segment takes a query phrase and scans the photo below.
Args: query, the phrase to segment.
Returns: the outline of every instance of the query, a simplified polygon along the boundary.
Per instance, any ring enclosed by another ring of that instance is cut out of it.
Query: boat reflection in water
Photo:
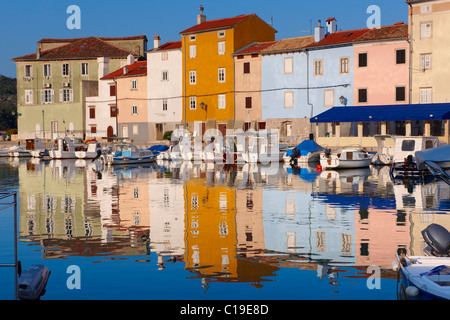
[[[277,171],[271,166],[250,163],[236,166],[206,163],[158,161],[144,165],[103,167],[90,160],[61,160],[41,161],[34,159],[16,164],[20,181],[19,194],[21,211],[20,230],[22,242],[41,246],[42,259],[62,260],[89,257],[94,269],[97,263],[132,257],[132,261],[149,263],[172,280],[177,277],[200,280],[204,292],[215,283],[245,283],[257,288],[269,287],[265,297],[272,297],[277,291],[270,283],[281,285],[285,270],[295,270],[294,281],[306,270],[313,271],[318,280],[326,278],[332,287],[370,277],[366,267],[374,265],[380,267],[382,279],[396,280],[396,274],[391,268],[393,250],[406,250],[410,254],[422,247],[421,237],[415,236],[432,222],[450,227],[449,207],[445,200],[450,198],[449,188],[436,182],[408,187],[393,184],[389,178],[389,171],[382,168],[370,168],[318,172],[316,166],[307,164],[293,167],[281,162]],[[293,291],[280,296],[305,299],[312,297],[307,292]],[[164,287],[154,283],[158,297],[170,296]],[[171,263],[183,264],[184,273],[176,273]],[[199,282],[189,282],[184,289],[189,293]],[[52,298],[51,280],[47,287],[46,297]],[[125,265],[121,263],[116,272],[121,276]],[[86,300],[90,298],[89,292],[84,292]],[[320,300],[322,287],[316,294]],[[114,269],[114,264],[108,264],[109,270]],[[389,299],[392,293],[384,293]]]

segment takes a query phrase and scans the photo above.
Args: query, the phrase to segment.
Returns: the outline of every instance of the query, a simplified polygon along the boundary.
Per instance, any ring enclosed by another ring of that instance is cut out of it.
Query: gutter
[[[413,103],[412,102],[412,66],[413,48],[412,43],[413,27],[412,10],[412,6],[411,1],[406,2],[408,3],[410,10],[410,20],[408,24],[408,29],[409,27],[411,31],[409,33],[408,39],[410,50],[408,60],[409,58],[409,104]]]

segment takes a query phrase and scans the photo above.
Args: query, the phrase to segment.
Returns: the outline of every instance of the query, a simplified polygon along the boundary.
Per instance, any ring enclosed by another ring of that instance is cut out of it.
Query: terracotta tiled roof
[[[193,33],[198,32],[216,29],[227,28],[231,27],[238,23],[243,21],[252,16],[256,14],[250,14],[248,15],[241,15],[234,17],[207,21],[200,24],[196,25],[181,32],[179,33],[182,34]]]
[[[180,49],[181,47],[181,41],[175,41],[171,42],[168,42],[160,46],[156,49],[152,49],[147,52],[150,52],[160,51],[169,50]]]
[[[73,42],[84,39],[86,39],[89,37],[86,37],[82,38],[68,38],[64,39],[64,38],[59,39],[53,38],[45,38],[41,39],[38,43],[60,43]],[[137,40],[142,39],[147,40],[147,37],[144,35],[139,35],[137,36],[117,37],[97,37],[100,39],[106,41],[131,40]]]
[[[41,52],[40,56],[40,60],[59,60],[82,59],[91,59],[100,57],[119,58],[125,58],[131,54],[138,56],[138,54],[111,44],[100,38],[94,37],[87,38],[80,38],[62,46]],[[17,57],[12,59],[13,61],[30,60],[37,60],[37,54],[33,53],[25,56]]]
[[[366,41],[372,41],[383,40],[408,38],[408,24],[399,23],[389,26],[383,26],[379,28],[374,28],[369,31],[357,39],[356,38],[355,42]]]
[[[100,79],[103,80],[112,79],[121,77],[138,76],[143,76],[147,74],[147,61],[138,61],[131,65],[126,66],[117,70],[102,78]],[[127,68],[127,73],[124,74],[124,69]]]
[[[269,42],[255,42],[238,50],[233,54],[235,55],[239,55],[254,54],[262,52],[263,50],[272,45],[277,41],[271,41]]]
[[[263,53],[281,52],[290,51],[295,51],[306,47],[314,42],[314,36],[301,36],[303,37],[298,37],[292,38],[282,39],[275,42],[270,46],[266,48],[261,52]]]
[[[343,31],[339,31],[332,33],[326,35],[325,38],[318,42],[314,42],[307,46],[309,48],[316,47],[329,46],[343,44],[350,43],[367,33],[370,29],[366,28],[364,29],[359,29]]]

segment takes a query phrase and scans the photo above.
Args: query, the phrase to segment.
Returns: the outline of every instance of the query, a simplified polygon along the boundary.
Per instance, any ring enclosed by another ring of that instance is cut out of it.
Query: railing
[[[6,193],[0,192],[0,212],[7,209],[7,208],[14,207],[14,263],[0,263],[0,267],[11,267],[15,268],[15,298],[17,301],[18,295],[18,279],[20,271],[21,266],[18,260],[18,239],[17,216],[17,192],[10,193]],[[2,202],[5,201],[11,201],[11,197],[13,202]]]

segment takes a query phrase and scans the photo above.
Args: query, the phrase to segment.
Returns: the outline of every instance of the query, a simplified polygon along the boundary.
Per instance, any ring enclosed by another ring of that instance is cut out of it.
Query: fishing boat
[[[75,157],[79,159],[93,159],[99,157],[103,152],[103,148],[100,142],[89,142],[87,145],[87,149],[85,150],[81,150],[75,151]]]
[[[76,147],[72,139],[68,138],[69,137],[65,137],[63,138],[59,138],[56,140],[56,144],[54,148],[49,150],[49,156],[53,159],[75,159],[77,158],[75,154],[76,151],[81,151],[82,147],[80,146]]]
[[[156,160],[157,155],[150,150],[146,149],[138,149],[136,145],[125,143],[119,143],[114,146],[113,150],[109,153],[100,157],[105,164],[110,165],[136,164],[143,163],[147,163],[152,162]]]
[[[356,168],[360,168],[369,167],[373,156],[361,148],[353,147],[348,148],[344,148],[333,152],[329,149],[327,149],[323,152],[320,153],[320,165],[322,169],[339,169]]]
[[[424,256],[407,256],[404,252],[397,255],[397,259],[393,263],[393,269],[400,273],[401,279],[399,298],[409,300],[450,300],[450,233],[443,226],[436,224],[432,224],[422,231],[422,235],[428,247],[424,248]]]
[[[45,294],[46,286],[50,275],[50,271],[43,265],[37,265],[39,264],[31,266],[22,272],[19,278],[18,283],[18,297],[23,300],[38,300],[41,296]]]
[[[32,149],[30,152],[32,157],[35,158],[40,158],[49,157],[49,150],[43,146],[42,140],[39,138],[35,138],[34,141]],[[28,142],[27,145],[28,147]]]
[[[32,139],[26,139],[26,145],[24,149],[14,150],[15,151],[10,151],[10,156],[13,157],[32,157],[32,151],[36,150],[44,149],[43,147],[42,140],[39,138],[36,138]]]
[[[283,156],[284,162],[299,163],[319,162],[320,157],[320,153],[326,149],[318,144],[313,140],[305,140],[293,149],[287,151]]]

